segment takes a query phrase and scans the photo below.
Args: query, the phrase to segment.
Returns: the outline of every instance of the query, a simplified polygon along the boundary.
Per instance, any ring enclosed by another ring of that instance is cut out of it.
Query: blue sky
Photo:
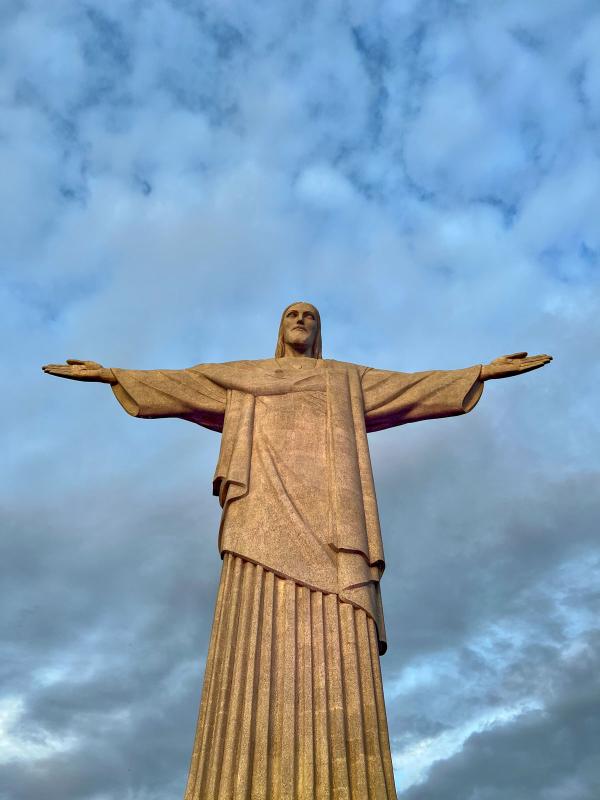
[[[5,390],[2,397],[5,452],[0,488],[3,518],[0,749],[0,800],[174,800],[183,794],[220,562],[215,549],[219,507],[209,493],[219,436],[177,420],[146,422],[127,418],[105,387],[59,382],[41,374],[40,365],[74,356],[121,367],[183,367],[203,362],[272,356],[280,310],[296,298],[314,302],[322,312],[324,356],[403,371],[466,366],[522,349],[552,353],[556,360],[541,372],[489,385],[472,415],[373,434],[371,443],[388,565],[383,586],[390,649],[382,661],[399,798],[408,800],[597,800],[600,790],[598,765],[600,642],[598,622],[600,426],[598,421],[600,226],[600,8],[595,0],[461,0],[281,4],[260,2],[6,0],[0,9],[0,223]]]

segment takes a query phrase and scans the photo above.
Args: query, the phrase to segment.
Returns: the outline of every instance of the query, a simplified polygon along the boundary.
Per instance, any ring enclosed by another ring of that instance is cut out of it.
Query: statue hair
[[[282,313],[279,329],[275,354],[275,358],[280,358],[284,357],[285,351],[283,321],[289,309],[301,302],[311,307],[314,313],[317,326],[317,332],[312,346],[312,350],[310,356],[317,359],[322,359],[322,348],[321,325],[321,321],[319,312],[317,308],[311,304],[303,301],[297,301],[287,306]]]

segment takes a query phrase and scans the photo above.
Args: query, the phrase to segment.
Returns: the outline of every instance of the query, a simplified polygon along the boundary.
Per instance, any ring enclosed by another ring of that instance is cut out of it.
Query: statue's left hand
[[[116,380],[111,370],[94,361],[74,359],[68,359],[65,364],[49,364],[42,367],[42,369],[45,373],[64,378],[83,381],[115,384]]]
[[[480,377],[481,380],[497,379],[513,376],[540,368],[547,364],[552,360],[552,356],[545,354],[530,356],[525,352],[519,352],[513,354],[502,356],[483,366]]]

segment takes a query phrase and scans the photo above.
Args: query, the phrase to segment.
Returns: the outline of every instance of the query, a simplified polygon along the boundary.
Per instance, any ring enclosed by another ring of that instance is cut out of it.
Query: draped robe
[[[462,370],[407,373],[386,371],[332,360],[286,358],[198,365],[185,370],[115,370],[114,394],[127,412],[141,418],[180,417],[223,434],[212,490],[223,507],[218,544],[224,562],[216,609],[186,800],[268,800],[395,798],[378,656],[386,651],[386,639],[379,584],[385,563],[366,433],[411,422],[466,413],[474,407],[482,393],[479,365]]]

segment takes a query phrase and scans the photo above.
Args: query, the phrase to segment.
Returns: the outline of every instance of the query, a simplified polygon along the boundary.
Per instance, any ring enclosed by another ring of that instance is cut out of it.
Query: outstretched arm
[[[478,364],[464,369],[444,371],[440,370],[408,373],[367,368],[362,376],[362,383],[366,429],[370,432],[418,421],[453,416],[467,413],[474,408],[481,396],[484,384],[481,378],[482,366]]]
[[[498,358],[486,365],[480,365],[458,370],[405,373],[367,368],[362,376],[362,381],[366,427],[369,432],[417,421],[466,414],[474,408],[482,394],[484,381],[516,375],[542,367],[552,359],[547,355],[528,356],[524,351]]]
[[[552,357],[546,354],[542,354],[529,357],[526,351],[516,353],[499,357],[488,364],[483,366],[480,375],[480,380],[484,381],[486,380],[510,377],[541,368],[551,361]]]
[[[50,364],[41,368],[48,374],[69,379],[110,384],[117,400],[129,415],[142,418],[160,418],[175,417],[191,421],[217,431],[222,431],[227,395],[227,391],[202,373],[202,365],[191,369],[175,370],[130,370],[106,368],[96,362],[70,359],[64,364]]]

